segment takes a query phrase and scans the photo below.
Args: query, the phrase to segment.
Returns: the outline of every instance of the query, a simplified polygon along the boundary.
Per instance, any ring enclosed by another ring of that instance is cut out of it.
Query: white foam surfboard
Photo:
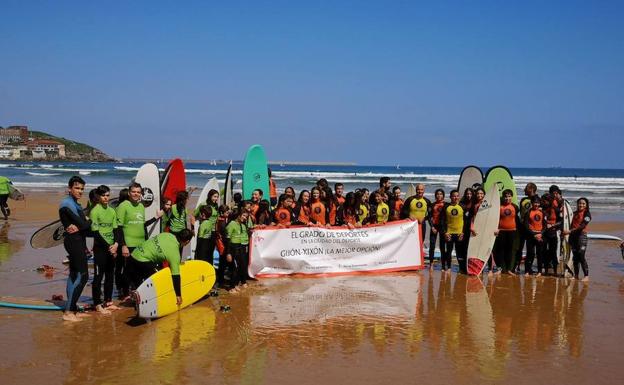
[[[198,199],[195,207],[196,209],[205,204],[208,196],[209,191],[213,189],[220,192],[217,178],[211,178],[205,185],[202,190]],[[194,236],[191,241],[191,253],[190,258],[193,259],[195,258],[195,254],[197,243],[197,239],[199,228],[199,221],[197,221],[194,227]]]
[[[145,220],[147,221],[157,216],[157,213],[160,208],[160,184],[158,167],[152,163],[146,163],[140,167],[134,180],[142,186],[142,202],[145,208]],[[148,238],[160,234],[160,225],[159,221],[156,221],[147,228]]]
[[[498,228],[500,213],[500,201],[498,193],[498,186],[492,185],[486,194],[480,207],[479,208],[474,220],[474,230],[477,235],[470,238],[468,249],[468,273],[471,275],[480,275],[492,251],[496,237],[495,232]]]

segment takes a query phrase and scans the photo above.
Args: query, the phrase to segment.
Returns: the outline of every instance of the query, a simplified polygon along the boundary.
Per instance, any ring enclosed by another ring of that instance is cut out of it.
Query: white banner
[[[419,222],[406,220],[383,225],[357,228],[352,230],[345,228],[304,227],[282,228],[273,227],[253,230],[251,240],[249,275],[253,277],[290,275],[294,274],[311,275],[346,274],[362,272],[389,272],[421,269],[423,265],[423,249]]]

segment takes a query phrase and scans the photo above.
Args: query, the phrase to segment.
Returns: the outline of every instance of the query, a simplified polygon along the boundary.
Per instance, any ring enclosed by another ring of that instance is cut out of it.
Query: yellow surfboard
[[[175,312],[196,302],[207,294],[213,286],[215,281],[215,271],[213,266],[206,261],[192,260],[180,265],[181,289],[182,303],[179,307],[176,303],[176,297],[171,276],[171,272],[169,268],[162,269],[143,282],[136,291],[137,297],[137,317],[152,319],[162,317]]]

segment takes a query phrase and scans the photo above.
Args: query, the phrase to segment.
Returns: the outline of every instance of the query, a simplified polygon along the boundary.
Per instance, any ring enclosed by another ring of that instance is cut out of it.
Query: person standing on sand
[[[88,280],[88,267],[86,251],[87,249],[86,238],[90,231],[91,224],[84,214],[83,209],[78,201],[82,197],[86,183],[80,176],[73,176],[69,179],[68,186],[68,196],[62,200],[59,209],[59,218],[65,229],[64,246],[68,254],[69,262],[69,274],[67,282],[67,300],[62,318],[66,321],[74,322],[82,320],[78,314],[77,302]]]
[[[496,260],[496,264],[502,268],[502,273],[505,274],[515,275],[513,268],[513,244],[519,222],[519,209],[512,201],[513,192],[509,188],[503,191],[503,197],[500,208],[499,225],[495,235],[497,235],[494,247],[494,255]]]
[[[577,200],[577,209],[574,213],[571,226],[569,231],[563,231],[561,235],[570,235],[570,245],[572,246],[574,270],[574,279],[579,279],[579,265],[583,270],[584,276],[583,281],[585,282],[589,280],[589,273],[588,266],[585,255],[587,247],[587,239],[588,225],[592,219],[587,198],[582,197]]]
[[[440,221],[440,234],[444,234],[446,246],[445,252],[442,256],[441,265],[444,272],[451,269],[452,253],[454,248],[456,251],[456,256],[459,266],[459,272],[467,274],[466,260],[461,254],[460,248],[463,237],[463,219],[464,221],[463,209],[459,202],[459,194],[458,190],[452,190],[450,194],[451,203],[446,203],[442,211]]]
[[[91,227],[94,238],[93,255],[94,253],[94,276],[92,284],[92,291],[93,303],[97,311],[102,314],[110,314],[110,310],[120,309],[112,303],[112,298],[115,264],[115,258],[117,254],[119,233],[118,229],[118,223],[115,210],[109,206],[110,190],[109,186],[101,185],[96,190],[96,195],[99,201],[90,211]],[[101,284],[104,278],[104,301],[102,302],[101,293],[102,295]]]
[[[421,239],[425,239],[426,228],[426,224],[431,214],[432,205],[429,199],[424,196],[425,192],[425,184],[416,184],[416,193],[414,196],[407,198],[402,207],[401,218],[408,218],[412,220],[418,220],[421,230]]]
[[[128,259],[134,249],[145,241],[147,233],[145,229],[146,224],[145,219],[145,208],[141,201],[142,193],[142,186],[135,182],[130,185],[128,193],[129,199],[121,203],[116,209],[116,214],[118,223],[119,233],[119,244],[122,253],[116,258],[115,277],[119,298],[123,300],[127,299],[130,292],[130,288],[126,270]],[[162,216],[161,210],[158,217]]]
[[[10,191],[9,186],[13,183],[6,177],[0,175],[0,209],[4,217],[4,220],[7,220],[10,214],[10,210],[7,203],[9,197]]]
[[[528,211],[532,210],[532,203],[533,197],[537,196],[537,187],[534,183],[530,182],[524,187],[525,196],[519,201],[520,217],[521,225],[518,230],[519,240],[519,244],[515,256],[515,265],[513,271],[519,274],[519,268],[521,263],[523,251],[525,244],[529,239],[533,240],[534,234],[528,230],[524,220]]]

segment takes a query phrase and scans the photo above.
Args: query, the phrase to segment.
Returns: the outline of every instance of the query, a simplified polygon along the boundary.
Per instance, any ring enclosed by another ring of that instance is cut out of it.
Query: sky
[[[20,125],[94,145],[112,156],[199,159],[242,159],[250,144],[263,144],[270,160],[355,162],[362,165],[449,166],[505,164],[514,167],[541,167],[622,168],[624,135],[624,9],[623,1],[324,1],[306,2],[284,1],[142,1],[0,1],[0,126]]]

